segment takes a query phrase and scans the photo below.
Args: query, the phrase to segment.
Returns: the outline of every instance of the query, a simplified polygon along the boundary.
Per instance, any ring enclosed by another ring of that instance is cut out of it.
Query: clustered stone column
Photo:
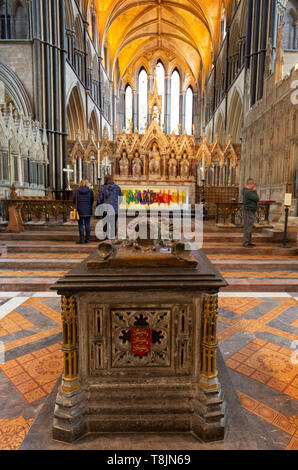
[[[67,442],[71,442],[86,431],[86,424],[85,420],[86,412],[85,406],[86,400],[82,390],[79,378],[78,363],[78,348],[77,325],[77,308],[74,296],[61,296],[61,310],[63,338],[62,349],[64,356],[64,370],[62,378],[62,382],[57,395],[54,416],[53,438],[59,440],[64,440]]]
[[[203,299],[201,322],[201,372],[198,387],[198,400],[195,400],[195,410],[193,420],[193,430],[205,441],[212,440],[223,439],[224,435],[224,410],[225,406],[216,368],[217,337],[216,333],[218,310],[218,298],[217,294],[212,295],[206,294]]]
[[[62,296],[61,301],[61,310],[63,333],[63,339],[62,350],[64,354],[64,368],[62,390],[67,392],[77,390],[80,385],[78,377],[78,362],[77,339],[77,316],[75,299],[71,295],[70,297]]]
[[[203,303],[203,307],[201,331],[201,374],[204,379],[213,379],[217,376],[216,363],[217,337],[216,331],[217,327],[218,305],[218,295],[205,295]]]

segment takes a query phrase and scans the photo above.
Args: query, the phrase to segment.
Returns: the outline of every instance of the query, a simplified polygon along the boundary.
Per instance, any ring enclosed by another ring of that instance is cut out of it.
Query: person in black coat
[[[88,243],[90,240],[90,232],[91,230],[90,225],[90,221],[92,213],[94,197],[94,193],[89,187],[89,182],[86,180],[82,180],[79,188],[75,192],[73,198],[73,202],[77,209],[79,216],[78,225],[80,238],[78,244]],[[86,234],[84,239],[84,227],[85,225],[85,230]]]

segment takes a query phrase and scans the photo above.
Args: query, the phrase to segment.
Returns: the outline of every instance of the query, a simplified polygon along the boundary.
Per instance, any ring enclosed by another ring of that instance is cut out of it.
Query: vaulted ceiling
[[[223,1],[219,0],[93,0],[97,12],[99,29],[100,41],[102,48],[107,44],[112,68],[113,70],[118,59],[120,75],[123,76],[132,61],[149,51],[165,50],[184,58],[193,74],[194,78],[198,79],[200,71],[202,72],[202,79],[207,75],[210,65],[212,49],[215,53],[219,44],[218,38],[220,29],[220,23]],[[232,0],[225,0],[226,12]]]

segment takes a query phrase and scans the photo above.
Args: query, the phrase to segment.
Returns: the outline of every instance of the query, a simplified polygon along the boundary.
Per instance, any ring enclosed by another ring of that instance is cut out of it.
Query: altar
[[[218,309],[217,292],[227,284],[202,252],[197,252],[196,256],[184,250],[184,244],[171,242],[172,248],[166,252],[147,241],[146,247],[140,242],[123,241],[121,245],[103,241],[91,256],[63,277],[52,287],[61,297],[61,311],[63,330],[64,373],[56,398],[53,426],[53,437],[57,440],[71,442],[88,433],[169,432],[191,433],[204,441],[221,440],[224,435],[224,402],[216,368],[216,353],[217,349],[216,328]]]
[[[135,209],[144,208],[144,207],[149,210],[154,209],[164,210],[183,209],[184,207],[188,207],[192,188],[188,185],[182,186],[178,186],[175,184],[171,185],[166,182],[164,185],[156,186],[152,184],[144,185],[130,184],[121,184],[121,187],[123,198],[120,209],[131,208]]]

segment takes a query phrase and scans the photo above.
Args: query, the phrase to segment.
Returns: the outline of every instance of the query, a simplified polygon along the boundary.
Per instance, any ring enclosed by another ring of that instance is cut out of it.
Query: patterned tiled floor
[[[58,278],[64,276],[69,271],[65,270],[66,271],[56,270],[51,271],[43,270],[0,270],[0,278],[16,277],[16,276],[21,278],[24,277],[56,277]]]
[[[243,279],[250,278],[283,278],[281,279],[287,278],[294,279],[298,278],[298,273],[296,272],[280,272],[282,271],[274,272],[257,272],[249,271],[243,272],[239,271],[233,271],[231,272],[221,272],[222,275],[226,278],[245,278]]]
[[[298,303],[294,294],[273,294],[241,295],[226,293],[220,296],[220,308],[218,326],[218,335],[219,345],[227,366],[233,384],[238,393],[244,412],[248,413],[254,424],[254,433],[266,444],[266,448],[275,449],[298,450],[298,319]],[[0,344],[5,351],[5,361],[0,362],[0,450],[18,449],[21,443],[62,371],[61,334],[61,323],[59,309],[59,298],[53,293],[28,293],[26,297],[21,293],[8,293],[0,299]]]
[[[3,258],[14,259],[82,259],[86,258],[89,254],[79,253],[68,254],[50,253],[36,253],[32,254],[24,253],[16,253],[14,254],[8,254]]]

